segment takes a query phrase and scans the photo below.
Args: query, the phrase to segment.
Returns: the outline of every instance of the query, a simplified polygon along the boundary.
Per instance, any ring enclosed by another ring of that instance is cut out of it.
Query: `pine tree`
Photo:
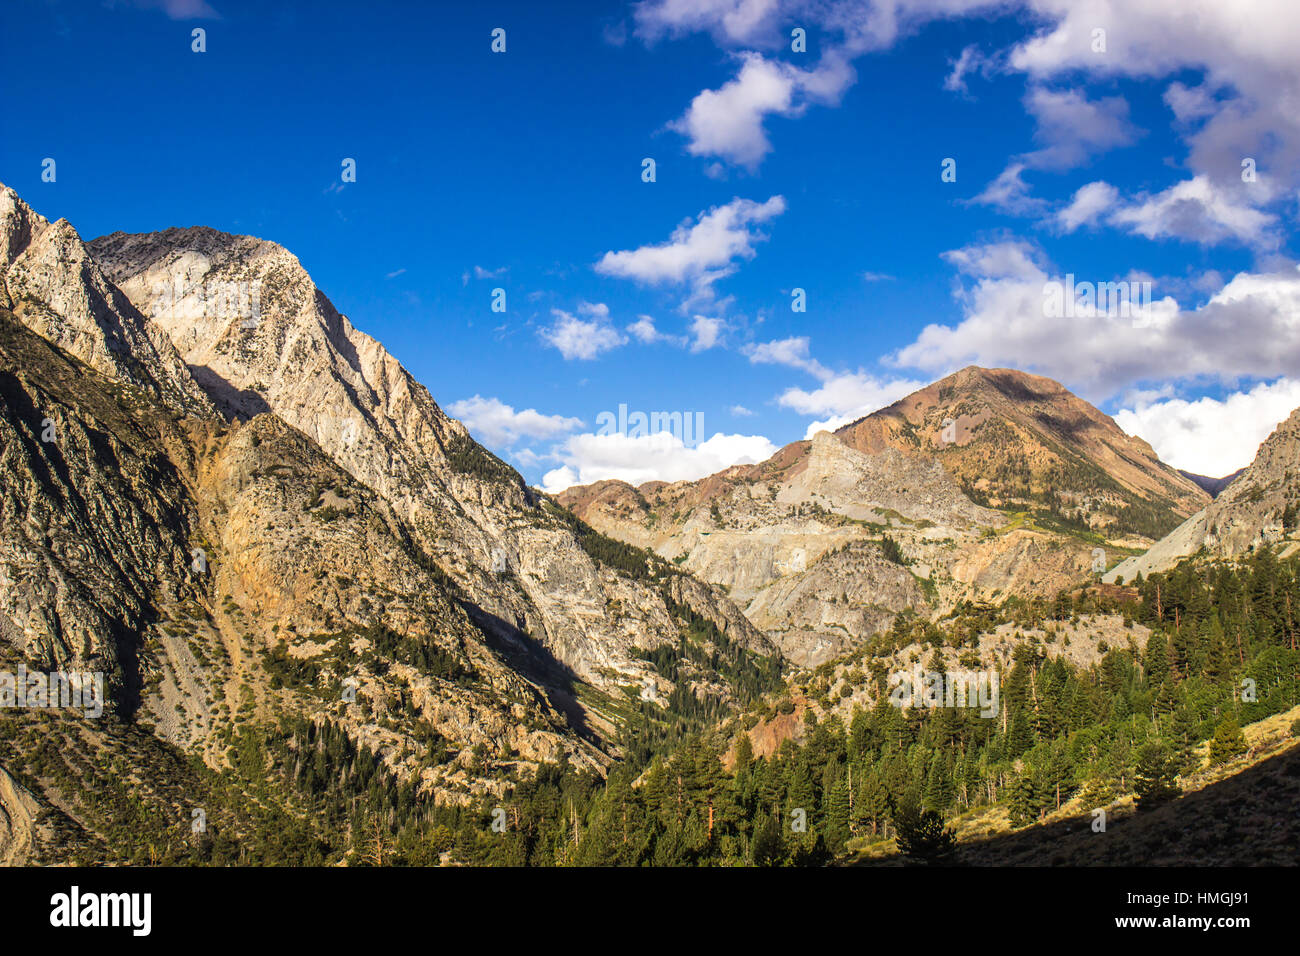
[[[1135,776],[1135,790],[1139,810],[1148,810],[1168,801],[1181,793],[1180,788],[1176,785],[1174,771],[1168,751],[1160,741],[1150,741],[1139,748]]]
[[[841,775],[835,782],[826,797],[826,844],[830,851],[837,854],[844,852],[850,833],[850,825],[849,789],[847,775]]]
[[[781,843],[781,825],[775,814],[769,812],[755,830],[750,847],[750,860],[756,866],[771,866],[778,862],[782,854]]]
[[[1146,646],[1144,663],[1146,668],[1148,685],[1153,688],[1159,687],[1169,675],[1170,671],[1168,645],[1166,636],[1161,631],[1154,631],[1150,636]]]
[[[955,839],[951,831],[945,827],[942,815],[932,810],[924,810],[914,803],[906,801],[894,814],[894,825],[897,832],[896,839],[900,852],[919,862],[930,864],[945,862],[955,850]]]
[[[1246,752],[1247,746],[1244,736],[1235,717],[1230,716],[1219,724],[1209,746],[1210,763],[1215,765],[1225,763],[1233,757]]]

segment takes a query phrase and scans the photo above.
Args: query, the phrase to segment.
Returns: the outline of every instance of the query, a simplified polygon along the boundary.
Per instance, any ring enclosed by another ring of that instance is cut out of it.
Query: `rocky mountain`
[[[556,760],[600,774],[616,754],[632,700],[658,714],[674,694],[725,709],[775,656],[775,650],[721,591],[654,557],[605,538],[538,493],[476,443],[384,349],[337,313],[291,255],[272,243],[197,229],[83,242],[66,222],[49,223],[0,186],[0,672],[82,670],[106,675],[107,715],[101,725],[27,710],[0,712],[0,763],[22,779],[4,803],[12,832],[26,793],[74,846],[115,847],[99,798],[76,782],[111,755],[140,783],[136,797],[165,814],[188,788],[224,791],[183,755],[199,755],[212,771],[238,764],[237,743],[258,726],[263,747],[288,747],[280,727],[311,725],[368,754],[432,800],[457,802]],[[233,807],[228,828],[253,826]]]
[[[443,413],[428,392],[377,342],[336,311],[291,253],[274,243],[194,227],[143,235],[111,234],[89,244],[96,261],[139,310],[166,331],[194,375],[225,413],[239,419],[267,411],[309,437],[357,480],[383,496],[409,524],[418,545],[452,576],[504,637],[528,634],[583,679],[605,687],[649,677],[630,652],[648,641],[652,647],[675,629],[663,602],[646,587],[601,567],[584,551],[577,536],[515,472],[478,446],[461,424]],[[770,653],[770,646],[736,614],[728,614],[725,596],[692,588],[689,603],[751,650]]]
[[[792,661],[814,665],[839,655],[909,608],[926,615],[945,611],[961,600],[995,600],[1008,594],[1047,595],[1088,578],[1099,559],[1112,564],[1119,549],[1150,543],[1155,531],[1170,526],[1209,498],[1203,490],[1159,461],[1147,444],[1122,432],[1111,419],[1048,379],[1008,370],[967,368],[838,431],[791,444],[760,465],[735,467],[698,481],[631,485],[613,480],[565,490],[558,499],[586,521],[612,537],[651,549],[706,580],[722,585]]]
[[[1051,379],[1007,369],[981,369],[972,365],[836,431],[847,445],[868,453],[890,448],[935,457],[975,500],[1003,509],[1040,510],[1102,534],[1117,545],[1157,539],[1207,502],[1208,494],[1180,472],[1162,463],[1147,442],[1124,433],[1113,420]]]
[[[1125,560],[1106,575],[1106,581],[1131,581],[1138,575],[1167,570],[1186,557],[1204,551],[1213,557],[1237,558],[1263,545],[1279,546],[1284,557],[1300,549],[1300,409],[1296,410],[1262,443],[1253,462],[1237,474],[1215,499],[1144,553]]]

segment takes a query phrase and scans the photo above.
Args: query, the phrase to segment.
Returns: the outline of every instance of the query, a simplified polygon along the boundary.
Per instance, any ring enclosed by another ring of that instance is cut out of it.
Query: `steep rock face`
[[[853,541],[825,555],[805,572],[780,578],[757,594],[745,610],[754,624],[773,637],[785,656],[801,666],[813,667],[846,653],[860,638],[888,627],[900,609],[909,608],[925,611],[928,603],[915,577],[908,570],[880,556],[879,549],[867,541]]]
[[[211,417],[213,408],[162,330],[146,320],[100,271],[73,227],[64,220],[51,223],[31,210],[12,190],[0,183],[0,306],[10,309],[28,328],[109,377],[137,387],[181,413]]]
[[[982,369],[972,365],[836,431],[847,445],[869,453],[893,447],[907,453],[936,457],[967,490],[1001,508],[1046,506],[1059,513],[1080,516],[1094,529],[1115,541],[1155,540],[1206,503],[1210,495],[1185,476],[1161,462],[1147,443],[1122,431],[1113,420],[1051,379],[1007,369]]]
[[[498,645],[476,624],[453,584],[425,561],[389,503],[334,464],[308,439],[269,414],[228,426],[212,420],[181,420],[66,355],[0,310],[0,508],[5,531],[0,546],[0,659],[9,673],[23,660],[30,669],[103,672],[112,694],[109,715],[144,718],[162,736],[221,766],[233,716],[329,719],[447,800],[491,788],[494,768],[566,757],[576,766],[599,769],[609,758],[580,736],[535,679],[526,649]],[[52,441],[41,441],[39,413],[57,422]],[[444,741],[449,757],[429,761],[430,739]],[[355,687],[355,703],[343,704],[344,681]],[[483,765],[470,761],[474,747],[484,748]]]
[[[25,328],[6,310],[0,310],[0,520],[0,636],[40,667],[103,671],[113,677],[115,694],[129,711],[139,690],[136,636],[151,624],[159,604],[177,601],[189,581],[189,545],[196,519],[181,476],[163,448],[181,441],[180,427],[167,415],[137,416],[134,394],[117,382],[87,379],[87,369]]]
[[[411,527],[418,545],[456,579],[505,638],[530,634],[582,678],[605,687],[649,675],[635,651],[675,640],[678,629],[656,589],[601,567],[584,551],[572,530],[510,469],[475,444],[461,424],[445,415],[429,394],[378,342],[353,327],[315,286],[296,258],[275,243],[198,228],[141,235],[111,234],[90,244],[97,261],[142,312],[167,331],[196,378],[225,412],[241,418],[267,410],[308,436],[357,480],[379,492]],[[693,593],[696,612],[726,617],[726,597],[710,591]],[[737,626],[736,640],[762,654],[773,650],[758,631]],[[213,302],[236,303],[232,309],[213,308]]]
[[[1167,570],[1184,558],[1204,549],[1212,555],[1227,558],[1236,557],[1262,545],[1281,545],[1287,554],[1295,549],[1295,540],[1300,537],[1300,521],[1295,516],[1300,509],[1300,409],[1296,409],[1260,446],[1254,461],[1227,485],[1213,501],[1144,553],[1123,562],[1106,575],[1107,581],[1131,581],[1138,575]]]

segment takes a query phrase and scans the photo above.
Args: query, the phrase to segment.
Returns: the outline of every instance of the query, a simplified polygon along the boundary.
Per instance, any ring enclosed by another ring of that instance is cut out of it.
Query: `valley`
[[[1108,807],[1120,833],[1167,830],[1169,807],[1209,805],[1251,773],[1287,789],[1299,684],[1300,410],[1279,426],[1248,469],[1211,493],[1055,381],[1015,370],[966,367],[864,418],[698,480],[631,485],[614,479],[546,494],[477,442],[383,346],[338,312],[288,249],[202,227],[82,239],[67,221],[46,221],[8,187],[0,193],[0,669],[104,674],[108,706],[100,719],[53,707],[0,709],[0,858],[15,864],[410,865],[819,865],[888,862],[1034,863],[1042,835]],[[982,706],[931,706],[919,691],[896,707],[888,691],[899,674],[978,676]],[[1051,862],[1115,861],[1086,840],[1061,843]]]

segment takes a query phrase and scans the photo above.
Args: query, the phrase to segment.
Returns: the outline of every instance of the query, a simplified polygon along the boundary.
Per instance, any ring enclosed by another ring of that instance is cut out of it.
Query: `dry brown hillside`
[[[1108,416],[1051,379],[1009,369],[987,369],[969,366],[837,431],[844,443],[867,453],[893,448],[909,453],[936,457],[973,497],[997,507],[1041,506],[1084,522],[1112,539],[1138,538],[1157,539],[1211,500],[1206,492],[1181,473],[1161,462],[1149,444],[1125,433]]]

